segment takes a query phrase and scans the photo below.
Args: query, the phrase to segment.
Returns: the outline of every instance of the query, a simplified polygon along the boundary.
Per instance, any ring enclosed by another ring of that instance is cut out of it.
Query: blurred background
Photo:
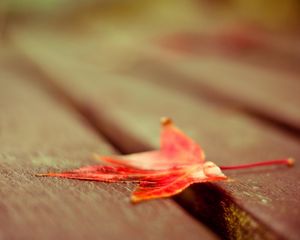
[[[141,1],[135,0],[0,0],[0,28],[2,38],[6,38],[14,27],[22,27],[30,25],[45,25],[40,29],[52,31],[51,27],[70,31],[101,32],[103,38],[110,38],[120,42],[133,41],[135,45],[140,39],[161,37],[175,32],[219,33],[223,36],[231,35],[242,37],[251,35],[256,36],[276,34],[282,38],[283,34],[287,38],[296,37],[299,33],[300,11],[300,0],[255,0],[251,1],[243,0],[188,0],[184,1],[176,0],[145,0]]]
[[[139,59],[146,58],[154,54],[157,59],[172,55],[172,60],[177,56],[194,57],[203,54],[221,54],[238,56],[257,65],[269,65],[298,72],[300,60],[299,34],[300,20],[300,0],[200,0],[107,0],[0,0],[0,46],[3,50],[12,46],[22,52],[29,50],[29,54],[35,53],[40,56],[45,56],[44,50],[54,50],[66,57],[70,57],[83,61],[88,65],[96,64],[100,71],[125,68]]]
[[[299,23],[299,8],[300,4],[298,0],[255,0],[251,1],[243,0],[188,0],[184,1],[174,0],[146,0],[142,1],[134,0],[46,0],[2,0],[0,6],[2,22],[7,18],[20,18],[34,21],[43,18],[74,18],[83,20],[91,17],[96,18],[100,17],[127,18],[133,17],[146,20],[147,18],[162,21],[180,22],[189,20],[195,23],[198,21],[203,24],[209,22],[222,21],[223,24],[234,21],[256,24],[273,29],[278,29],[287,28],[290,30],[296,28]]]
[[[299,32],[300,10],[300,0],[255,0],[251,1],[243,0],[188,0],[184,1],[176,0],[145,0],[141,1],[135,0],[1,0],[0,5],[0,19],[2,36],[12,25],[21,24],[37,24],[46,23],[58,24],[71,29],[88,28],[88,25],[93,23],[99,26],[107,25],[111,24],[111,31],[124,30],[124,27],[140,31],[140,34],[149,34],[182,30],[211,31],[215,29],[235,27],[244,28],[248,27],[280,32],[295,34]]]
[[[76,59],[80,62],[84,62],[88,66],[97,66],[99,72],[130,68],[141,59],[151,57],[156,59],[177,60],[178,56],[184,56],[186,60],[197,61],[195,56],[220,54],[227,56],[239,56],[238,61],[250,62],[255,65],[269,65],[276,69],[286,69],[299,73],[300,53],[299,41],[300,13],[300,0],[294,0],[188,0],[184,1],[179,0],[67,0],[0,0],[0,46],[3,51],[11,47],[22,53],[26,52],[34,59],[48,56],[46,52],[53,54],[52,58],[64,59],[70,63]]]
[[[175,72],[185,65],[190,66],[197,62],[193,70],[186,70],[197,76],[208,73],[209,77],[215,73],[216,65],[222,68],[234,68],[230,76],[236,76],[236,82],[246,82],[253,81],[239,77],[237,70],[244,69],[249,64],[258,68],[246,68],[247,76],[256,74],[258,81],[266,79],[266,74],[257,71],[263,66],[267,66],[269,76],[279,83],[277,89],[272,92],[272,96],[279,96],[285,76],[274,78],[270,72],[286,71],[299,77],[300,55],[299,37],[300,31],[300,0],[200,0],[82,0],[0,0],[0,49],[3,53],[9,49],[18,54],[25,54],[34,62],[43,62],[45,68],[58,64],[54,70],[58,72],[63,63],[67,65],[63,72],[70,71],[74,68],[87,75],[109,72],[117,73],[125,69],[134,72],[138,64],[144,60],[150,59],[166,66],[170,63],[175,63],[171,66]],[[207,64],[207,58],[213,56],[211,62],[218,64]],[[291,90],[288,90],[284,98],[289,99]],[[254,90],[255,95],[260,88]],[[232,61],[228,62],[229,56]]]
[[[167,48],[192,52],[196,52],[199,45],[199,36],[201,36],[201,44],[217,46],[242,49],[260,45],[267,42],[268,50],[289,57],[298,59],[295,53],[295,44],[298,40],[300,17],[300,0],[294,0],[189,0],[145,0],[141,1],[135,0],[0,0],[0,30],[1,38],[4,43],[8,39],[24,43],[22,32],[27,31],[27,37],[38,32],[63,38],[67,32],[72,40],[85,38],[85,49],[87,56],[89,47],[95,51],[113,51],[109,53],[109,58],[121,56],[115,52],[122,52],[129,47],[140,47],[145,48],[145,44],[156,44]],[[34,28],[36,29],[34,33],[28,33]]]
[[[199,41],[194,35],[200,33],[209,37],[209,41],[215,41],[216,34],[226,45],[242,47],[253,45],[253,41],[271,40],[277,37],[284,40],[284,51],[293,52],[291,44],[298,39],[300,18],[300,0],[255,0],[251,1],[243,0],[145,0],[141,1],[135,0],[0,0],[0,31],[2,40],[9,37],[16,28],[21,29],[39,26],[41,30],[50,32],[59,30],[63,32],[54,32],[57,36],[67,31],[79,33],[81,38],[83,31],[85,36],[91,39],[96,39],[101,33],[101,42],[117,42],[123,46],[127,44],[141,44],[141,41],[157,39],[165,46],[185,49]],[[276,48],[272,40],[269,44]],[[23,38],[20,36],[13,36],[17,38]],[[106,49],[111,48],[107,44]],[[210,39],[212,34],[214,38]]]

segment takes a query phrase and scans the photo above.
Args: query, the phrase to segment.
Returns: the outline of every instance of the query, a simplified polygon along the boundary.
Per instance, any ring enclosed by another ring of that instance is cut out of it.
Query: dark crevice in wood
[[[263,223],[253,217],[247,212],[241,208],[237,202],[226,192],[216,184],[204,183],[202,184],[196,184],[192,186],[173,198],[174,201],[195,219],[209,227],[212,231],[219,235],[222,239],[283,239],[273,230]],[[55,83],[44,71],[29,60],[21,58],[18,63],[18,68],[27,73],[25,74],[30,74],[36,83],[42,85],[50,95],[61,102],[82,118],[98,134],[107,141],[118,151],[123,154],[127,154],[144,151],[153,150],[150,146],[134,136],[119,125],[116,119],[113,119],[107,115],[108,111],[103,111],[100,115],[99,106],[96,108],[86,102],[82,102],[69,95],[69,93]]]
[[[138,63],[132,69],[122,70],[123,73],[134,74],[142,76],[141,80],[146,80],[150,82],[172,88],[181,92],[200,99],[202,101],[206,101],[228,109],[235,110],[240,112],[263,123],[265,125],[274,127],[283,131],[293,138],[299,140],[300,138],[300,126],[291,123],[275,116],[268,112],[264,111],[236,98],[230,96],[202,82],[197,82],[193,80],[189,80],[190,77],[181,75],[179,72],[175,72],[168,68],[168,66],[160,66],[160,64],[150,60],[145,60]]]
[[[175,201],[195,218],[203,223],[219,235],[223,239],[282,239],[284,238],[272,230],[265,224],[261,222],[246,211],[225,191],[217,185],[212,183],[206,183],[202,184],[194,184],[182,193],[174,197]]]

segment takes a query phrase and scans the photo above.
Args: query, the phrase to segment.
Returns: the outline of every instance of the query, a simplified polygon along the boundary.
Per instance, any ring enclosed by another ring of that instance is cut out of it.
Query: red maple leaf
[[[75,170],[59,173],[54,173],[38,174],[38,176],[47,176],[86,180],[90,180],[106,182],[122,182],[126,181],[135,182],[139,184],[137,188],[132,194],[131,198],[132,202],[137,202],[149,199],[167,197],[172,196],[181,192],[191,184],[196,183],[218,181],[228,179],[222,172],[221,169],[225,170],[272,164],[279,164],[292,165],[293,159],[274,160],[272,161],[228,167],[219,167],[211,161],[205,161],[205,156],[201,147],[176,127],[169,118],[163,118],[162,125],[160,149],[156,151],[152,151],[121,156],[97,156],[97,158],[107,163],[111,164],[111,166],[104,166],[100,165],[83,167]]]

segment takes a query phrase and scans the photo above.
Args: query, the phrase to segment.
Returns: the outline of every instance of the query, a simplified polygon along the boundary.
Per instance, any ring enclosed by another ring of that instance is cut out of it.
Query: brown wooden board
[[[129,72],[138,74],[138,76],[147,75],[153,75],[153,81],[162,82],[170,87],[180,88],[193,94],[207,96],[218,101],[227,106],[238,107],[251,114],[259,117],[264,120],[271,121],[283,128],[295,134],[300,134],[300,113],[299,109],[300,99],[299,94],[300,86],[300,82],[297,75],[288,72],[265,68],[246,64],[241,61],[239,57],[234,58],[213,54],[204,54],[196,57],[170,54],[167,51],[157,50],[155,51],[141,51],[141,58],[134,64],[130,68]]]
[[[130,193],[134,186],[130,184],[110,184],[51,178],[39,178],[34,174],[52,171],[59,171],[70,169],[89,164],[99,164],[90,158],[91,154],[97,152],[104,154],[112,154],[116,152],[103,139],[89,128],[89,124],[78,115],[71,112],[69,108],[64,107],[32,83],[27,73],[22,75],[15,73],[19,70],[8,64],[9,60],[7,56],[0,62],[0,219],[0,239],[187,239],[216,239],[216,236],[188,215],[171,200],[159,201],[154,201],[147,204],[132,205],[129,200]]]
[[[59,51],[55,51],[57,45],[51,45],[51,40],[43,42],[37,37],[18,45],[41,73],[35,75],[46,84],[50,82],[59,89],[71,98],[75,104],[85,106],[89,111],[89,120],[105,122],[106,128],[100,129],[119,148],[125,153],[132,152],[132,135],[141,141],[133,143],[143,149],[145,144],[152,148],[158,147],[159,126],[158,121],[161,116],[171,116],[180,127],[203,146],[209,159],[223,165],[253,162],[266,159],[280,158],[292,156],[299,160],[300,154],[299,141],[291,138],[285,133],[237,111],[232,111],[213,102],[187,95],[184,89],[165,88],[156,83],[151,83],[152,75],[145,75],[140,78],[103,72],[101,68],[81,60],[65,55]],[[298,180],[300,171],[299,164],[290,169],[284,167],[266,168],[227,173],[235,181],[215,184],[199,184],[187,191],[176,200],[182,205],[219,232],[224,238],[239,239],[298,239],[299,233],[299,205],[300,201]],[[125,129],[123,133],[105,130],[114,127],[118,129]],[[60,44],[60,49],[68,46],[63,40]],[[108,117],[109,121],[104,120]]]

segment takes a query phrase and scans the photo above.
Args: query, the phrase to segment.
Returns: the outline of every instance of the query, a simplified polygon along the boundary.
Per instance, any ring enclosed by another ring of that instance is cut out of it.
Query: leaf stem
[[[238,165],[230,166],[220,166],[220,169],[223,170],[230,170],[241,169],[245,169],[255,167],[263,166],[278,165],[282,165],[293,166],[295,161],[294,159],[290,158],[286,159],[272,160],[269,161],[259,162],[247,164]]]

